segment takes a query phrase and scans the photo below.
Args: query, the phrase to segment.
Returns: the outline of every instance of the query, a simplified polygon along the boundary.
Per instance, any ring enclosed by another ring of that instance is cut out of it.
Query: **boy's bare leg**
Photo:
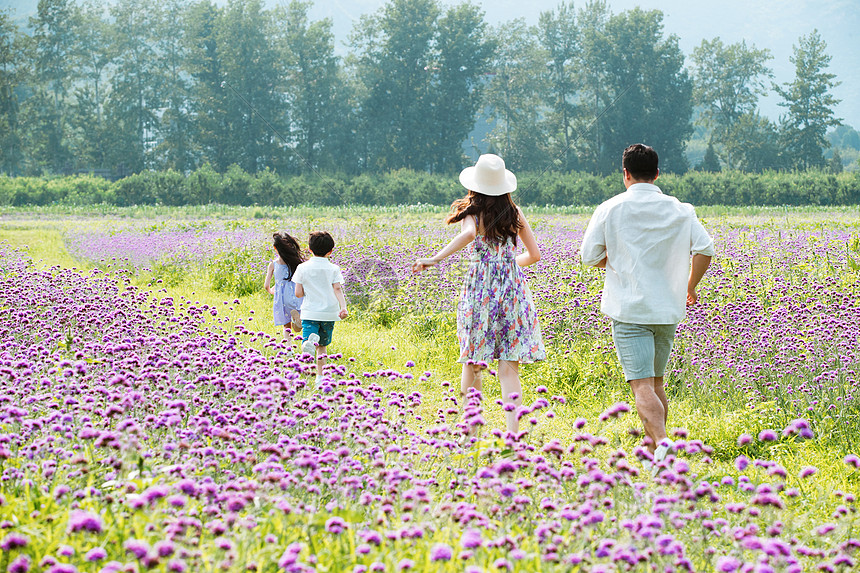
[[[317,378],[322,377],[324,364],[326,364],[327,348],[326,346],[318,346],[316,349],[316,368]]]

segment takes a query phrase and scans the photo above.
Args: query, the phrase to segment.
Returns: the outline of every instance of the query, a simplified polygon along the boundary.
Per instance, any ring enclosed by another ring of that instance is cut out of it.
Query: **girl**
[[[519,431],[518,410],[522,402],[519,374],[519,364],[545,359],[545,352],[535,306],[521,268],[540,261],[540,252],[533,233],[521,210],[514,203],[510,194],[517,186],[515,174],[505,169],[504,161],[495,154],[481,155],[475,166],[462,170],[459,180],[469,192],[464,198],[454,202],[446,223],[460,222],[461,232],[433,257],[417,260],[412,267],[414,272],[423,271],[470,244],[470,262],[457,309],[457,327],[460,350],[459,362],[463,363],[461,379],[461,396],[465,397],[471,388],[481,391],[481,372],[488,362],[498,360],[498,375],[503,399],[506,403],[505,412],[507,430],[515,435]],[[515,255],[517,237],[523,242],[527,252]]]
[[[270,294],[274,295],[273,306],[274,325],[284,325],[284,337],[288,338],[290,334],[290,324],[294,332],[300,332],[302,328],[299,310],[302,302],[295,295],[295,285],[291,279],[298,265],[304,261],[299,245],[295,238],[284,232],[275,232],[273,236],[273,248],[278,255],[268,265],[263,288]]]

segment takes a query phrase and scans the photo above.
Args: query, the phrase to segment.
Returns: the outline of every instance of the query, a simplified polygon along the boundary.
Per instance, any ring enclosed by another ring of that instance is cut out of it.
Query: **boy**
[[[347,307],[342,287],[343,279],[340,267],[328,261],[334,247],[334,240],[328,232],[313,232],[309,239],[309,247],[313,255],[309,260],[298,265],[291,280],[295,283],[295,293],[298,298],[302,298],[301,317],[303,342],[301,348],[303,352],[316,355],[316,386],[321,387],[327,346],[331,343],[334,326],[334,322],[348,316]]]

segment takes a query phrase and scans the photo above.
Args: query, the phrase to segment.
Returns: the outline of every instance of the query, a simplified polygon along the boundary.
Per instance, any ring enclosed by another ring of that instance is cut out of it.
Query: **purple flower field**
[[[708,409],[717,404],[733,415],[725,443],[706,443],[697,427],[674,430],[677,446],[653,479],[640,462],[650,454],[622,429],[638,423],[628,404],[608,402],[600,415],[577,415],[577,391],[619,383],[606,321],[599,316],[600,274],[580,267],[576,253],[585,217],[539,217],[534,226],[545,257],[528,272],[554,367],[527,375],[523,418],[570,417],[565,436],[531,435],[517,441],[486,425],[479,442],[464,447],[459,439],[497,405],[474,394],[460,405],[458,382],[408,364],[372,370],[357,367],[356,356],[331,355],[324,387],[307,386],[314,365],[274,332],[250,330],[240,298],[209,305],[137,285],[137,269],[185,248],[204,259],[220,254],[203,248],[245,248],[252,243],[217,242],[226,231],[207,229],[183,243],[167,229],[123,231],[123,240],[69,238],[69,248],[81,258],[124,262],[88,271],[37,268],[24,253],[0,246],[0,571],[486,571],[850,571],[860,560],[857,507],[860,472],[857,380],[859,312],[857,226],[749,227],[726,220],[709,222],[719,253],[702,286],[701,301],[681,327],[671,367],[670,401]],[[333,228],[338,245],[335,260],[353,280],[354,317],[373,328],[392,321],[433,337],[449,328],[463,263],[456,260],[434,273],[412,277],[406,270],[412,259],[435,250],[450,234],[436,222],[417,227],[345,223]],[[821,464],[794,467],[791,453],[811,442],[826,444]],[[260,238],[263,255],[270,233],[263,226],[235,231]],[[261,282],[265,259],[246,271]]]

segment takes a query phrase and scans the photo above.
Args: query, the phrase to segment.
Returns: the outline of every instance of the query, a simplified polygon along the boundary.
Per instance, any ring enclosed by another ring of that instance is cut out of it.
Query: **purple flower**
[[[723,573],[732,573],[738,570],[741,566],[742,562],[735,558],[730,556],[723,556],[718,559],[716,565],[716,570]]]
[[[431,561],[449,561],[453,556],[453,551],[451,547],[445,544],[435,544],[431,550],[430,555]]]
[[[382,543],[382,537],[377,531],[371,530],[363,530],[358,536],[366,542],[366,543],[378,546]]]
[[[817,468],[813,466],[804,466],[799,473],[799,478],[804,479],[812,476],[817,473]]]
[[[168,557],[172,555],[175,551],[175,547],[173,542],[169,540],[161,540],[154,545],[154,549],[156,553],[159,557]]]
[[[402,559],[397,565],[397,571],[403,571],[408,570],[413,568],[415,564],[413,560],[409,559]]]
[[[847,454],[843,460],[846,465],[851,465],[855,468],[860,468],[860,458],[855,454]]]
[[[73,533],[81,531],[86,531],[94,533],[100,533],[104,527],[100,516],[83,510],[72,510],[69,515],[69,521],[67,529],[68,533]]]
[[[479,531],[475,529],[469,528],[462,533],[460,542],[463,547],[467,549],[473,549],[481,546],[483,542]]]
[[[14,532],[9,532],[0,543],[0,548],[7,552],[13,549],[22,548],[28,544],[29,538],[21,534]]]
[[[107,552],[102,547],[97,547],[92,549],[85,554],[85,559],[90,562],[94,562],[102,560],[107,557]]]
[[[607,421],[608,419],[617,417],[624,413],[629,412],[630,408],[628,404],[624,402],[619,402],[611,406],[600,415],[599,418],[600,421]]]
[[[30,560],[29,556],[23,554],[17,556],[9,565],[7,569],[8,573],[27,573],[30,568]]]
[[[332,517],[326,521],[325,526],[326,531],[336,535],[341,533],[348,528],[346,522],[342,518],[336,517]]]
[[[148,544],[141,540],[133,539],[125,540],[124,547],[127,552],[132,554],[139,560],[144,558],[148,553],[150,548]]]
[[[116,561],[110,561],[103,566],[99,571],[99,573],[116,573],[123,569],[123,564]]]
[[[749,434],[744,433],[740,435],[737,439],[737,445],[739,446],[743,446],[752,442],[753,437]]]
[[[774,430],[770,429],[765,429],[760,432],[758,436],[759,441],[767,442],[768,441],[774,441],[778,439],[778,435]]]
[[[740,471],[744,471],[748,466],[750,461],[745,455],[741,455],[736,458],[735,463],[736,468]]]
[[[156,502],[160,499],[166,497],[169,493],[169,489],[164,486],[157,486],[153,485],[146,489],[142,494],[143,499],[145,499],[147,503],[152,504]]]
[[[291,543],[285,550],[278,562],[278,564],[281,568],[288,569],[298,561],[298,557],[302,550],[302,544],[298,543]]]

